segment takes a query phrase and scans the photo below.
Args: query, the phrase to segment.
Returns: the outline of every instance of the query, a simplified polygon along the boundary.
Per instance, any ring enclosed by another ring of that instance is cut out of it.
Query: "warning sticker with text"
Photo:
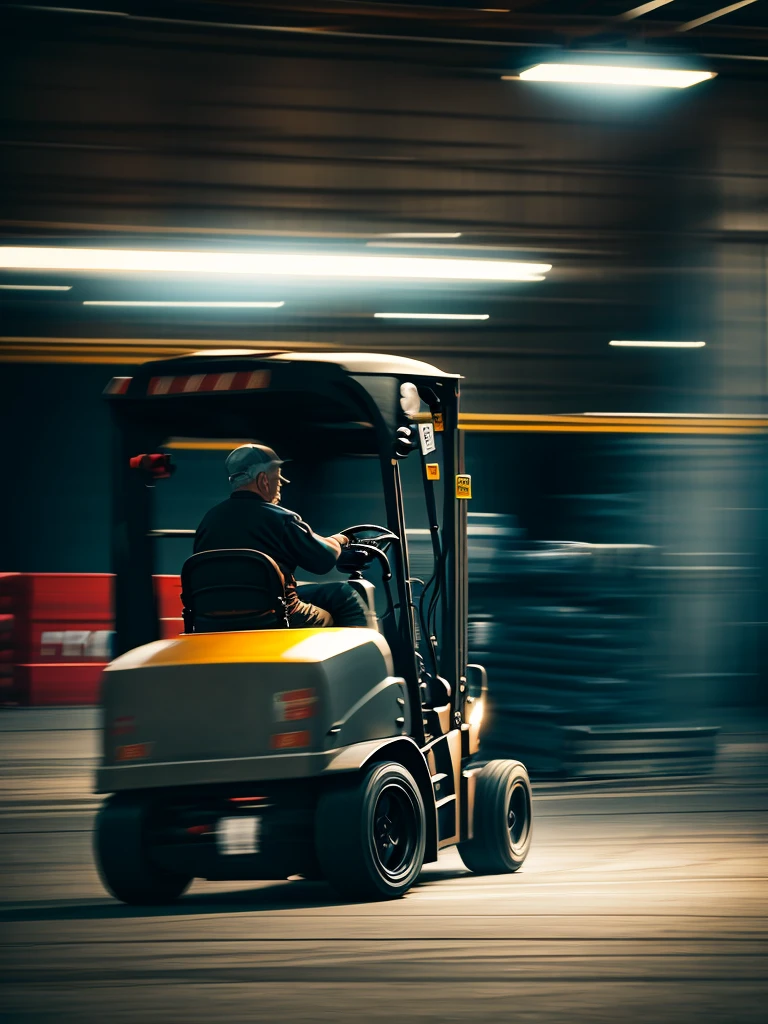
[[[456,488],[455,495],[457,499],[471,499],[472,495],[471,482],[471,476],[467,474],[456,475]]]
[[[427,455],[435,451],[435,441],[433,425],[430,423],[423,423],[419,425],[419,432],[421,449],[422,455]]]

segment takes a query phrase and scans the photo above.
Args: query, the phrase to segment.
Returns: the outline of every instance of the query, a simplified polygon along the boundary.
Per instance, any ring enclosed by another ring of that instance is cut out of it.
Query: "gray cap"
[[[273,449],[266,446],[251,443],[240,446],[231,452],[228,456],[225,464],[230,484],[234,490],[256,479],[260,472],[269,472],[276,467],[280,467],[287,461],[280,458]],[[289,482],[281,473],[282,482]]]

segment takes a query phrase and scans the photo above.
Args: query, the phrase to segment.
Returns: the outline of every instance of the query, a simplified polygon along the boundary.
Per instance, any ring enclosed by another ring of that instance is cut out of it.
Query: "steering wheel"
[[[392,577],[391,567],[386,552],[392,543],[400,540],[397,536],[386,528],[375,524],[363,524],[343,529],[340,533],[349,538],[349,545],[344,548],[337,563],[337,569],[342,572],[348,572],[357,575],[369,567],[375,559],[381,563],[384,583]],[[370,537],[362,536],[365,534],[374,534]]]
[[[351,544],[362,543],[368,545],[373,545],[379,548],[383,551],[387,550],[391,543],[399,540],[398,536],[386,528],[375,524],[363,524],[344,529],[340,531],[341,534],[348,537]],[[358,534],[371,533],[376,535],[369,537],[362,537],[358,540]]]

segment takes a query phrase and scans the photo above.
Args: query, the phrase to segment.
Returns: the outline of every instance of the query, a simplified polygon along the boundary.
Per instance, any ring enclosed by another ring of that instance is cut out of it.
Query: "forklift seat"
[[[280,628],[289,628],[284,576],[276,562],[269,556],[256,550],[243,548],[210,550],[192,555],[183,565],[181,575],[184,629],[186,633],[192,633]]]

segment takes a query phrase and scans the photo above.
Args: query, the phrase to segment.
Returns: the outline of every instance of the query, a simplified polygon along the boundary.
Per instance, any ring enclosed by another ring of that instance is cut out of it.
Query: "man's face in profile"
[[[279,504],[281,495],[282,485],[282,481],[280,473],[280,468],[278,467],[270,472],[269,476],[270,488],[272,495],[270,500],[272,504]]]

